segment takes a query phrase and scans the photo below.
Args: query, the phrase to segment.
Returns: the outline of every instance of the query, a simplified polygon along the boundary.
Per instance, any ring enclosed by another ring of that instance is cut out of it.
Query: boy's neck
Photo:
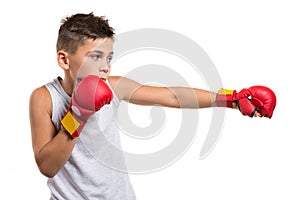
[[[73,88],[74,86],[73,81],[69,81],[67,77],[63,78],[65,79],[59,79],[62,86],[62,87],[66,93],[70,96],[72,96]]]

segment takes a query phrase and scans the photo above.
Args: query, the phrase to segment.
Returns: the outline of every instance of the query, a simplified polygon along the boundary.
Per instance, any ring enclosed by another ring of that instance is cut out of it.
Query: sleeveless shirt
[[[51,199],[81,200],[135,200],[136,198],[126,170],[125,164],[121,148],[119,131],[117,123],[116,115],[119,104],[119,101],[113,91],[114,96],[111,103],[102,107],[100,110],[91,116],[85,125],[76,143],[68,160],[60,171],[52,178],[48,178],[48,186],[51,192]],[[61,129],[60,121],[67,111],[70,102],[70,98],[63,89],[60,83],[60,77],[44,85],[49,91],[52,101],[52,120],[57,132]]]

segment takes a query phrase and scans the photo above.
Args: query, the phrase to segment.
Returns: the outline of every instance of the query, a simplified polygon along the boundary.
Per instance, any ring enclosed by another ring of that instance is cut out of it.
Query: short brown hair
[[[62,19],[61,23],[62,23],[59,30],[56,48],[58,51],[63,49],[72,54],[75,54],[79,46],[83,45],[84,41],[87,39],[91,39],[95,40],[101,38],[105,38],[107,37],[113,39],[115,33],[113,28],[108,24],[108,20],[103,16],[96,16],[92,13],[87,14],[75,14],[69,17]]]

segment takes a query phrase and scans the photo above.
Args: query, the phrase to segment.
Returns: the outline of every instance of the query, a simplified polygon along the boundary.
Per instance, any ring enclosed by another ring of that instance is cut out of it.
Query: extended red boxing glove
[[[259,112],[262,116],[266,117],[271,118],[276,105],[276,96],[272,90],[264,86],[253,86],[247,89],[243,89],[238,93],[234,90],[221,89],[216,96],[216,106],[221,107],[226,107],[233,108],[233,102],[237,103],[238,107],[242,114],[252,117],[255,113],[255,111]]]
[[[62,118],[61,123],[67,132],[74,138],[79,136],[85,124],[90,116],[99,110],[106,104],[110,103],[113,97],[112,92],[106,83],[102,79],[97,76],[93,75],[89,75],[78,83],[74,89],[69,108],[65,116]]]
[[[276,106],[276,96],[274,92],[269,88],[264,86],[253,86],[248,89],[250,93],[250,96],[248,97],[251,103],[255,106],[257,111],[264,117],[272,118],[273,112]]]

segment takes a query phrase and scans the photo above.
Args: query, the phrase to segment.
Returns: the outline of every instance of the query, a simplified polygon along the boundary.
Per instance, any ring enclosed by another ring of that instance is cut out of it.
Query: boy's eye
[[[112,59],[112,57],[108,57],[107,60],[108,63],[111,63]]]
[[[90,55],[90,58],[96,61],[100,58],[100,55]]]

